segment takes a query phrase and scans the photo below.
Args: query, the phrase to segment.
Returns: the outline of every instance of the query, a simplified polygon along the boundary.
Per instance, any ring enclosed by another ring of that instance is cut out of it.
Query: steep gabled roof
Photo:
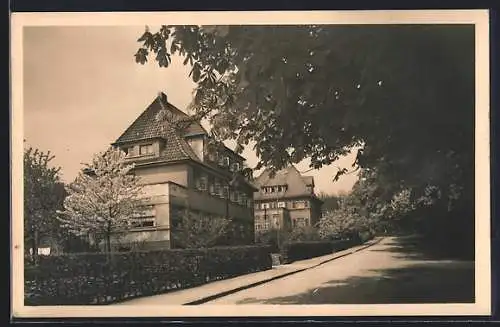
[[[283,198],[289,198],[305,196],[310,197],[315,195],[306,187],[309,185],[315,185],[312,176],[301,176],[300,172],[292,165],[276,172],[275,176],[271,177],[269,169],[264,170],[260,176],[255,180],[255,184],[260,188],[266,186],[288,185],[286,192],[279,194],[278,197]],[[277,197],[276,193],[267,194],[259,192],[254,195],[255,200],[273,199]]]
[[[164,108],[174,115],[175,118],[180,119],[186,119],[191,117],[168,102],[165,93],[161,93],[155,99],[124,132],[116,141],[115,144],[120,144],[147,139],[160,138],[164,137],[165,131],[165,122],[157,119],[156,118],[159,112]],[[192,122],[186,130],[183,136],[194,135],[207,134],[206,130],[201,125],[199,122]]]
[[[166,101],[166,95],[162,93],[155,99],[112,145],[121,145],[149,139],[160,139],[164,140],[164,146],[159,156],[154,157],[140,158],[137,159],[137,164],[143,164],[155,162],[166,162],[186,160],[190,160],[201,161],[198,157],[172,124],[167,121],[157,119],[158,113],[164,108],[179,119],[189,118],[189,116]],[[186,129],[186,133],[192,133],[202,134],[207,133],[198,122],[194,122]]]

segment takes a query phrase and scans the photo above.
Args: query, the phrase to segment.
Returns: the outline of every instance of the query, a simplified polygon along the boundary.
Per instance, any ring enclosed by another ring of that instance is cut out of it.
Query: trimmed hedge
[[[121,253],[113,253],[108,261],[105,253],[91,253],[41,257],[38,267],[25,267],[25,305],[62,305],[107,304],[135,297],[153,295],[200,285],[212,281],[224,279],[271,268],[270,248],[266,246],[239,246],[185,250],[164,250]]]
[[[331,254],[331,253],[344,250],[354,246],[360,244],[360,242],[356,240],[336,240],[334,241],[319,241],[297,242],[287,244],[283,247],[282,251],[282,255],[287,263],[293,262],[294,261],[307,259],[324,255]]]

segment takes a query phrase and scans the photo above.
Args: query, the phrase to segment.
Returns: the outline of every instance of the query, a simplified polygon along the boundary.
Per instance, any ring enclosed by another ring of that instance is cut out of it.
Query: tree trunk
[[[231,191],[231,188],[228,182],[228,191],[225,205],[226,205],[225,211],[226,217],[226,219],[230,220],[229,219],[230,215],[229,214],[229,207]]]
[[[36,229],[32,225],[31,231],[32,231],[31,239],[32,255],[32,259],[34,265],[38,264],[38,233]]]
[[[110,257],[111,253],[111,242],[110,238],[111,234],[111,223],[109,220],[107,224],[106,237],[106,251],[108,255],[108,259]]]

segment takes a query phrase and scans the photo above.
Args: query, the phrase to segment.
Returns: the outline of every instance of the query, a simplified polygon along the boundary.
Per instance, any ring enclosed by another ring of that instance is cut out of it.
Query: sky
[[[26,144],[54,154],[53,165],[61,167],[61,176],[64,182],[71,182],[82,167],[82,163],[89,162],[94,154],[105,150],[139,116],[161,91],[167,94],[169,102],[184,111],[192,99],[192,91],[195,85],[188,77],[188,66],[183,66],[180,57],[172,56],[172,64],[167,68],[161,68],[153,61],[144,65],[137,64],[134,57],[139,45],[137,39],[144,31],[144,26],[45,26],[41,27],[23,27],[23,66],[24,136]],[[356,174],[346,175],[336,182],[332,181],[339,167],[350,167],[355,157],[351,154],[326,167],[304,173],[314,177],[317,192],[333,194],[350,190],[357,178]],[[242,154],[250,167],[254,167],[259,160],[251,147],[247,147]],[[309,170],[309,161],[305,160],[295,166],[302,172]]]

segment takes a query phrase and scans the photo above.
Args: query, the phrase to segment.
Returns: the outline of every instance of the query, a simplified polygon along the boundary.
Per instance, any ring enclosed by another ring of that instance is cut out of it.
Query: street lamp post
[[[277,233],[277,244],[279,250],[280,248],[280,234],[279,211],[279,207],[278,209],[279,203],[279,194],[276,199],[276,207],[277,217],[276,221]]]

